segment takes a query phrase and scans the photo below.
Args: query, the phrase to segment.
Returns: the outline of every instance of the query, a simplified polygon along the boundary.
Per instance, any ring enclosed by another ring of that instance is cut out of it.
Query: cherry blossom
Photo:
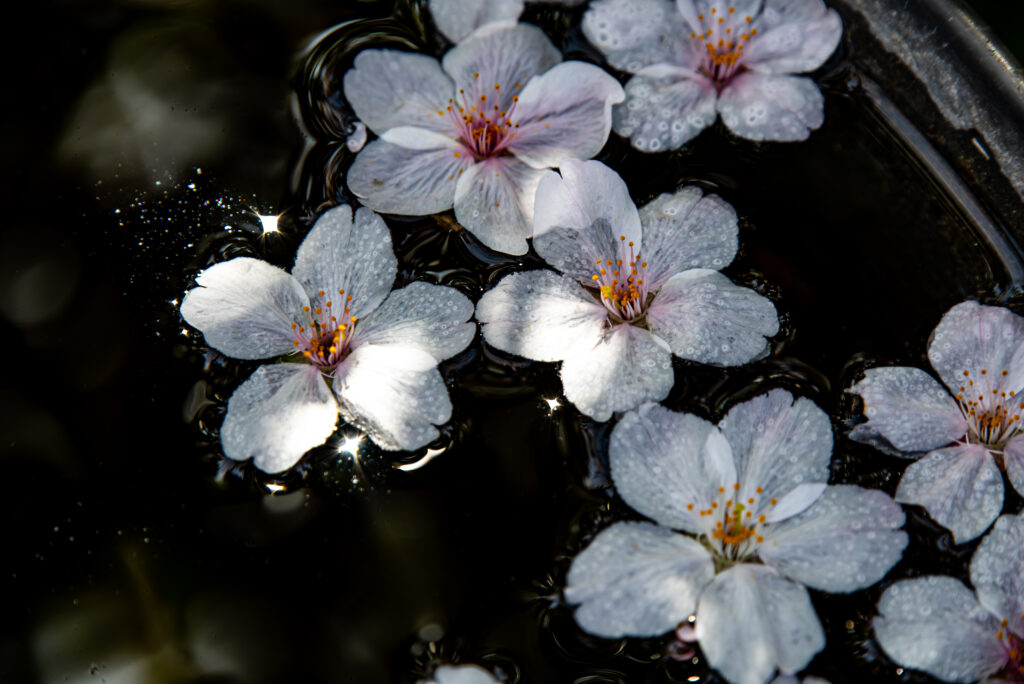
[[[524,8],[525,0],[429,0],[428,5],[435,23],[442,34],[452,42],[458,42],[466,38],[478,28],[495,23],[513,23],[518,19]],[[583,0],[533,0],[531,1],[565,5],[579,5]]]

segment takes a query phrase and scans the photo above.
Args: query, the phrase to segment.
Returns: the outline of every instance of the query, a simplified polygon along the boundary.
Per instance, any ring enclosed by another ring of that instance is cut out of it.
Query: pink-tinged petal
[[[476,316],[481,325],[481,331],[486,342],[497,349],[534,360],[550,362],[559,361],[578,352],[576,348],[586,351],[600,343],[608,311],[573,279],[545,270],[512,273],[482,296],[477,305]]]
[[[831,592],[849,592],[865,588],[879,581],[899,561],[908,542],[908,535],[900,529],[905,518],[901,508],[886,493],[850,485],[828,486],[820,497],[804,512],[765,529],[763,542],[757,552],[761,559],[789,578],[816,589]]]
[[[604,146],[611,128],[612,105],[623,101],[625,96],[621,85],[611,76],[596,66],[572,60],[558,65],[531,80],[523,89],[511,118],[518,126],[507,148],[520,159],[536,168],[556,167],[567,159],[588,159],[596,155]]]
[[[908,452],[932,450],[949,444],[964,436],[967,431],[967,423],[956,402],[936,380],[923,370],[910,367],[881,367],[867,370],[863,379],[848,390],[862,397],[868,422],[855,427],[850,436],[855,439],[870,443],[881,437],[898,450]]]
[[[1005,619],[1010,630],[1018,636],[1024,637],[1024,514],[1001,516],[977,548],[971,561],[970,577],[980,603],[997,618]]]
[[[451,49],[442,59],[442,66],[455,82],[457,90],[463,88],[465,97],[475,103],[485,96],[487,105],[508,111],[513,104],[513,98],[519,94],[531,78],[548,70],[561,61],[561,54],[538,27],[528,24],[503,25],[495,24],[480,29],[468,38]]]
[[[392,128],[402,126],[415,126],[442,132],[450,130],[452,126],[446,108],[454,93],[454,85],[437,60],[426,55],[387,49],[371,49],[360,52],[356,57],[350,70],[345,74],[343,87],[346,98],[359,118],[372,130],[379,135]]]
[[[746,563],[741,563],[719,574],[701,596],[697,609],[696,631],[700,646],[711,666],[733,684],[764,684],[776,669],[786,672],[802,670],[825,645],[824,634],[806,589],[801,585],[785,579],[769,567]]]
[[[364,430],[377,445],[386,450],[415,450],[436,439],[439,433],[434,426],[447,422],[451,414],[451,405],[445,383],[437,369],[437,359],[415,346],[362,344],[349,355],[336,370],[332,387],[339,400],[341,411],[346,420]]]
[[[815,82],[806,77],[766,75],[754,72],[745,72],[735,77],[719,96],[717,107],[724,123],[735,135],[755,141],[781,141],[785,142],[805,140],[812,130],[819,128],[824,121],[824,99]]]
[[[264,359],[289,353],[294,350],[291,323],[302,320],[303,309],[309,302],[299,282],[283,270],[256,259],[239,257],[204,270],[196,279],[197,287],[187,293],[180,307],[181,315],[187,323],[202,332],[208,345],[228,356],[240,359]]]
[[[458,181],[454,201],[455,213],[457,221],[489,248],[502,253],[517,255],[525,254],[528,250],[527,238],[531,235],[536,189],[544,171],[533,168],[510,156],[485,158],[467,170]]]
[[[381,218],[368,208],[358,208],[353,222],[352,209],[346,205],[340,205],[322,214],[298,249],[292,274],[302,284],[313,303],[325,307],[328,301],[332,301],[332,310],[342,315],[345,305],[349,308],[351,316],[362,317],[377,308],[387,295],[393,285],[397,269],[397,261],[393,253],[390,232]],[[319,297],[319,291],[323,291],[325,296]]]
[[[991,525],[1003,507],[1003,477],[986,447],[975,445],[950,447],[933,451],[908,467],[904,473],[897,490],[895,498],[898,502],[922,506],[935,521],[951,531],[957,544],[966,542],[980,535]]]
[[[726,12],[729,8],[733,8],[735,14],[741,17],[749,16],[754,17],[759,13],[763,0],[732,0],[728,2],[721,0],[675,0],[677,10],[687,21],[694,31],[700,31],[702,24],[698,15],[702,14],[710,18],[712,7],[718,12]]]
[[[878,605],[878,616],[872,621],[878,643],[889,657],[901,666],[920,670],[948,682],[971,682],[999,670],[1008,658],[996,635],[1000,627],[997,619],[981,607],[970,590],[954,578],[943,576],[928,576],[896,582],[883,593]]]
[[[393,344],[418,348],[430,354],[438,361],[446,360],[466,348],[475,335],[476,325],[468,320],[473,316],[474,305],[466,296],[453,288],[421,282],[414,282],[403,288],[393,291],[379,308],[357,324],[351,344],[353,348],[366,344],[379,345]]]
[[[614,67],[632,73],[650,65],[664,63],[696,69],[699,63],[686,37],[693,31],[669,0],[594,0],[584,15],[583,31],[589,41],[600,50]]]
[[[674,382],[671,352],[650,331],[627,324],[621,324],[608,330],[601,341],[588,350],[577,346],[572,356],[567,356],[562,364],[560,374],[566,398],[583,413],[598,421],[606,421],[616,412],[630,410],[645,402],[663,400],[668,394]]]
[[[338,415],[337,403],[316,367],[302,362],[260,366],[230,397],[220,435],[225,456],[238,461],[252,459],[256,467],[268,473],[276,473],[290,468],[309,450],[324,443],[334,431]]]
[[[696,534],[706,532],[706,521],[699,514],[701,510],[710,509],[720,487],[731,488],[737,478],[730,447],[714,424],[693,415],[675,412],[656,404],[645,404],[636,410],[626,413],[615,426],[610,439],[609,456],[612,477],[618,494],[632,508],[662,525]]]
[[[673,275],[661,288],[648,308],[647,319],[652,331],[668,342],[674,354],[688,360],[723,366],[741,365],[762,356],[767,350],[767,339],[778,332],[778,316],[771,301],[750,289],[734,285],[727,277],[716,271],[707,269],[692,269]]]
[[[625,88],[626,101],[613,110],[613,128],[617,134],[629,138],[634,148],[645,152],[658,152],[679,148],[716,120],[717,93],[712,83],[702,76],[685,71],[656,66],[647,69],[630,79]]]
[[[367,206],[379,212],[413,216],[428,215],[451,209],[453,205],[458,179],[474,163],[471,154],[460,144],[446,137],[420,129],[423,139],[433,146],[415,148],[400,145],[381,139],[372,142],[358,154],[348,172],[347,179],[350,189]]]
[[[842,23],[838,13],[827,8],[821,0],[766,0],[763,12],[752,27],[759,31],[748,43],[743,53],[743,64],[753,70],[765,73],[778,74],[795,73],[811,71],[821,66],[835,50],[839,43],[842,33]]]
[[[467,664],[454,666],[450,665],[440,666],[435,672],[432,679],[420,684],[500,684],[498,680],[488,671],[476,665]]]
[[[568,275],[589,282],[597,270],[596,260],[618,259],[622,244],[632,242],[637,250],[642,249],[640,217],[624,182],[616,173],[600,162],[567,160],[560,169],[561,176],[553,172],[544,173],[537,190],[534,223],[534,247],[544,260]]]
[[[504,22],[515,22],[523,11],[524,5],[523,0],[429,0],[428,5],[433,19],[439,30],[449,41],[456,43],[464,39],[479,28],[490,24]]]
[[[780,500],[800,485],[827,482],[832,448],[831,424],[827,415],[810,400],[802,397],[795,399],[787,390],[776,389],[734,406],[718,425],[731,445],[736,464],[740,486],[738,500],[755,498],[756,502],[750,509],[754,516],[771,511],[771,499]]]
[[[1024,496],[1024,436],[1018,436],[1008,442],[1004,448],[1003,456],[1007,477],[1013,487],[1020,495]]]
[[[768,509],[765,520],[769,523],[775,523],[786,520],[804,511],[817,501],[826,488],[826,483],[822,482],[797,484],[794,488],[777,500],[777,504]]]
[[[1019,393],[1024,386],[1024,319],[1003,307],[981,305],[973,301],[966,301],[952,307],[943,317],[933,333],[928,348],[928,357],[940,377],[953,393],[968,392],[975,386],[982,390],[1000,383],[1003,390]],[[1006,377],[1000,375],[1004,369],[1009,373]],[[983,378],[982,370],[992,375]]]
[[[568,574],[565,595],[567,602],[580,605],[575,614],[577,623],[589,633],[608,638],[631,636],[649,637],[669,632],[693,613],[699,594],[715,575],[712,556],[695,540],[650,523],[620,522],[602,531],[574,560]]]
[[[736,212],[728,203],[714,195],[703,196],[701,189],[695,186],[686,186],[673,193],[663,193],[640,209],[640,216],[643,229],[643,259],[648,263],[647,278],[650,289],[655,290],[673,275],[688,269],[722,269],[732,261],[738,248],[738,228]]]

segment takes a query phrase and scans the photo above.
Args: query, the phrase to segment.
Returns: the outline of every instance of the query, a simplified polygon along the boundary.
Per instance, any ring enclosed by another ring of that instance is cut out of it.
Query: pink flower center
[[[719,487],[716,495],[708,508],[698,510],[699,516],[714,522],[709,541],[716,545],[718,554],[728,560],[737,560],[748,556],[764,539],[761,533],[761,528],[767,521],[766,515],[760,514],[755,517],[753,511],[758,497],[753,495],[742,501],[738,497],[740,483],[733,483],[731,491],[725,487]],[[695,504],[689,503],[686,507],[688,511],[695,511]],[[777,499],[769,499],[769,506],[777,505]],[[759,487],[754,491],[759,496],[763,494],[763,489]]]
[[[753,17],[737,15],[734,7],[729,7],[724,11],[719,12],[718,8],[711,8],[710,13],[697,15],[701,25],[701,32],[692,32],[690,36],[695,49],[702,55],[701,72],[715,83],[720,90],[742,67],[743,45],[757,35],[758,31],[749,27]]]
[[[456,138],[472,151],[477,160],[506,153],[506,149],[520,125],[512,120],[518,101],[518,96],[513,96],[510,105],[504,110],[501,105],[502,95],[502,85],[496,82],[490,92],[480,84],[479,74],[475,72],[472,93],[468,94],[461,88],[456,98],[448,100],[447,112],[456,130]],[[521,88],[523,84],[516,82],[515,89]],[[455,156],[461,156],[460,152],[454,152]]]
[[[1016,682],[1024,682],[1024,640],[1007,629],[1008,621],[1004,619],[1001,624],[1001,628],[997,633],[997,637],[1007,649],[1008,661],[1006,665],[996,678],[1002,680]],[[1020,617],[1024,621],[1024,614]]]
[[[296,352],[300,352],[307,361],[325,372],[330,372],[347,356],[353,331],[357,318],[350,315],[349,305],[352,300],[351,295],[346,295],[343,288],[337,292],[341,302],[338,306],[331,300],[325,300],[325,291],[318,291],[320,306],[313,307],[309,306],[303,307],[308,319],[303,326],[294,321],[290,326],[296,336],[293,343]]]
[[[620,236],[620,249],[616,259],[596,259],[595,264],[598,268],[598,273],[593,275],[592,279],[600,289],[601,301],[611,314],[618,320],[625,322],[635,321],[644,315],[650,292],[647,279],[647,262],[640,261],[640,254],[634,251],[634,242],[626,242],[625,236]]]
[[[1015,397],[1015,391],[1004,389],[1003,383],[1009,374],[1007,370],[1003,370],[998,374],[991,373],[986,369],[982,369],[976,380],[967,369],[963,371],[964,385],[960,386],[959,392],[955,397],[968,424],[967,441],[979,443],[993,449],[1000,449],[1007,441],[1021,432],[1024,425],[1021,421],[1021,411],[1024,407],[1024,403]]]

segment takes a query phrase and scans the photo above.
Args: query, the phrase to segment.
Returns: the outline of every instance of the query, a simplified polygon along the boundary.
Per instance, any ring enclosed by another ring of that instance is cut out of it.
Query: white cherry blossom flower
[[[985,306],[969,300],[953,307],[944,315],[932,335],[928,350],[929,361],[949,392],[924,370],[911,367],[886,367],[867,369],[864,379],[848,390],[861,396],[868,421],[851,431],[852,438],[893,448],[917,460],[906,469],[896,492],[896,501],[923,506],[933,519],[951,531],[957,544],[973,539],[986,531],[1003,509],[1004,485],[1000,469],[1005,471],[1012,486],[1024,495],[1024,363],[1024,319],[1003,307]]]
[[[383,49],[361,51],[344,80],[344,93],[360,119],[379,136],[361,151],[348,171],[348,186],[369,207],[380,212],[420,216],[454,209],[457,221],[491,249],[510,254],[525,254],[531,230],[536,187],[545,170],[573,158],[591,158],[605,145],[611,126],[611,106],[625,97],[619,82],[596,66],[575,61],[561,62],[561,55],[539,28],[527,24],[486,26],[450,50],[440,62],[426,55]]]
[[[811,71],[821,66],[837,47],[842,33],[841,19],[820,0],[675,0],[595,0],[585,14],[583,25],[586,36],[615,67],[636,75],[626,84],[626,101],[614,110],[614,131],[629,138],[636,149],[651,152],[678,148],[715,121],[718,114],[733,134],[752,140],[791,141],[804,140],[824,122],[824,99],[813,79],[793,74]]]
[[[570,160],[562,164],[560,176],[552,170],[541,181],[537,190],[534,248],[559,273],[541,270],[510,274],[479,300],[476,314],[487,342],[498,349],[539,361],[561,361],[561,378],[565,395],[580,411],[602,422],[615,412],[632,409],[646,401],[664,399],[673,385],[672,355],[702,363],[731,366],[743,364],[766,352],[766,338],[778,332],[778,319],[773,303],[752,290],[734,285],[718,270],[728,265],[737,253],[737,217],[731,205],[692,186],[657,197],[638,212],[621,177],[599,162]]]
[[[490,672],[476,665],[467,664],[465,665],[445,665],[438,668],[430,679],[420,681],[419,684],[499,684],[499,680],[494,677]]]
[[[452,288],[417,282],[391,292],[397,268],[388,229],[380,217],[364,207],[354,213],[344,204],[322,214],[299,248],[291,274],[262,261],[242,256],[204,269],[180,305],[183,318],[204,335],[207,344],[227,356],[240,359],[270,359],[281,356],[292,362],[261,365],[231,396],[221,431],[221,442],[225,455],[238,461],[252,458],[259,469],[271,473],[283,471],[298,461],[306,451],[323,443],[334,432],[339,410],[346,421],[363,428],[382,449],[417,449],[438,437],[436,427],[450,419],[451,405],[437,363],[465,349],[474,335],[475,325],[468,322],[474,307],[466,297]]]
[[[525,6],[524,0],[429,0],[428,5],[435,23],[442,34],[452,42],[458,42],[466,38],[478,28],[495,23],[514,23],[519,17]],[[535,2],[542,2],[572,6],[580,4],[583,0],[531,0]]]
[[[982,684],[1024,684],[1024,515],[1002,515],[976,550],[970,565],[970,577],[974,593],[957,579],[945,576],[926,576],[896,582],[883,593],[878,605],[878,615],[873,622],[877,640],[888,656],[902,666],[919,670],[948,682],[974,682],[982,679]]]
[[[603,637],[648,637],[668,633],[696,613],[694,635],[710,665],[736,684],[765,684],[777,669],[786,675],[802,670],[826,642],[806,587],[839,594],[859,590],[879,581],[900,558],[907,543],[902,509],[885,493],[852,485],[827,485],[833,437],[828,416],[811,401],[777,389],[734,406],[717,427],[699,417],[648,404],[624,415],[611,434],[609,451],[612,478],[621,499],[652,522],[619,522],[600,532],[572,562],[564,595],[569,603],[579,604],[575,619],[585,631]]]

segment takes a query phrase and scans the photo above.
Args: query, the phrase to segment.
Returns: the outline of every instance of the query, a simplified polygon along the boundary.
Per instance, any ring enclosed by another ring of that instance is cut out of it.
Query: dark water
[[[287,267],[316,213],[328,202],[352,199],[339,181],[352,158],[338,138],[351,122],[337,85],[359,48],[408,45],[439,56],[445,49],[415,2],[325,3],[140,2],[39,7],[32,27],[46,26],[46,57],[31,30],[14,43],[31,97],[6,113],[10,158],[19,162],[7,185],[9,216],[0,230],[0,324],[8,362],[0,380],[1,447],[9,483],[0,507],[6,526],[0,666],[3,681],[318,682],[411,682],[437,659],[487,663],[513,682],[719,682],[703,665],[666,660],[664,639],[611,642],[584,635],[558,597],[570,559],[608,521],[637,516],[612,495],[602,460],[609,431],[566,406],[548,407],[561,393],[555,367],[511,358],[476,342],[442,367],[456,408],[432,461],[419,468],[423,452],[394,458],[365,445],[358,461],[337,452],[346,430],[286,475],[275,479],[220,458],[217,433],[227,397],[256,365],[216,357],[183,328],[175,305],[198,270],[214,261],[250,254]],[[902,75],[875,53],[863,28],[846,16],[848,29],[843,48],[817,75],[826,95],[826,124],[804,144],[761,145],[731,138],[719,125],[679,154],[644,156],[613,135],[601,158],[623,175],[638,205],[683,183],[696,183],[732,202],[741,217],[741,253],[725,274],[772,297],[784,320],[768,359],[726,371],[679,362],[668,406],[717,420],[732,403],[768,386],[783,385],[812,398],[835,417],[834,482],[855,482],[893,491],[904,463],[844,438],[855,407],[841,393],[867,364],[923,365],[927,337],[945,309],[967,297],[1017,305],[1015,284],[959,208],[880,118],[860,84],[868,78],[904,95]],[[885,584],[902,576],[940,572],[964,578],[975,543],[953,548],[950,537],[913,508],[907,512],[912,547],[882,585],[845,597],[812,592],[829,644],[807,670],[834,682],[926,682],[925,677],[898,672],[870,639],[869,618]],[[509,271],[541,265],[536,257],[504,258],[433,218],[389,220],[400,262],[399,284],[420,278],[457,287],[474,300]],[[600,61],[574,28],[580,13],[533,7],[523,17],[543,27],[569,58]],[[280,233],[262,236],[254,211],[283,213]],[[993,202],[999,187],[971,184],[996,221],[1006,213]],[[366,20],[338,28],[298,58],[310,37],[346,19]],[[1008,487],[1006,512],[1021,511],[1022,502]],[[312,143],[303,141],[289,113],[300,117]]]

